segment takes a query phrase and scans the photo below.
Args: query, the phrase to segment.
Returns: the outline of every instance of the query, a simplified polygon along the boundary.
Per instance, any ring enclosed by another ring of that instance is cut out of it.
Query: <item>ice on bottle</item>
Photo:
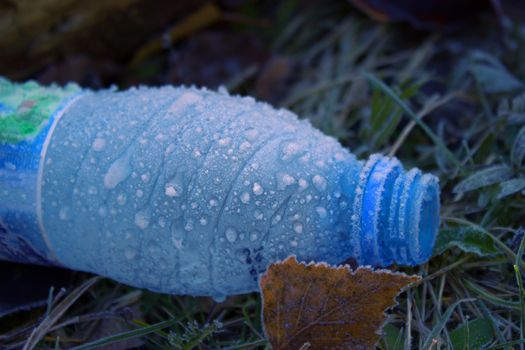
[[[187,87],[135,88],[124,91],[107,90],[95,92],[77,88],[41,87],[34,83],[16,84],[0,81],[0,148],[0,257],[9,260],[54,264],[107,276],[127,284],[165,293],[222,296],[258,290],[258,277],[270,263],[293,254],[301,260],[324,261],[335,265],[353,257],[360,264],[377,266],[421,264],[430,258],[439,224],[439,187],[437,178],[414,169],[406,172],[397,159],[374,154],[365,161],[359,160],[333,138],[325,135],[289,111],[275,108],[248,97],[231,96],[227,93]],[[44,100],[48,101],[47,118],[36,125],[31,135],[13,127],[6,132],[2,117],[20,118],[19,106],[35,99],[33,109],[40,111]]]

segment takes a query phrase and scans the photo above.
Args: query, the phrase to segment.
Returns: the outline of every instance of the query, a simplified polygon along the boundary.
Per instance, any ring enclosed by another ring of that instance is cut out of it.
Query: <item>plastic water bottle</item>
[[[31,263],[48,263],[100,274],[131,285],[169,293],[212,296],[219,299],[227,295],[258,290],[258,275],[272,262],[294,254],[301,260],[340,263],[351,257],[361,264],[377,266],[421,264],[430,257],[439,223],[439,188],[437,178],[416,169],[405,171],[397,159],[374,154],[366,161],[360,161],[331,137],[325,135],[289,111],[272,107],[248,97],[231,96],[226,92],[184,87],[138,88],[120,92],[109,90],[93,92],[71,85],[64,88],[42,87],[35,83],[15,84],[0,79],[0,258]]]

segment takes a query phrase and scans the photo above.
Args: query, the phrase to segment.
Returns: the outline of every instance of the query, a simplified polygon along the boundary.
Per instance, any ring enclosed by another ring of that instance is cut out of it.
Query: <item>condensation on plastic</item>
[[[439,223],[439,188],[437,179],[416,169],[405,171],[397,159],[374,154],[366,161],[359,161],[334,139],[323,134],[290,112],[276,109],[247,97],[241,98],[201,89],[164,87],[131,89],[123,92],[108,91],[86,92],[65,110],[55,125],[41,161],[41,183],[37,184],[42,233],[51,255],[64,266],[108,276],[124,283],[157,291],[177,294],[208,295],[220,299],[227,295],[257,290],[258,277],[270,263],[294,254],[301,260],[325,261],[332,264],[340,263],[351,257],[361,264],[377,266],[421,264],[430,258]]]

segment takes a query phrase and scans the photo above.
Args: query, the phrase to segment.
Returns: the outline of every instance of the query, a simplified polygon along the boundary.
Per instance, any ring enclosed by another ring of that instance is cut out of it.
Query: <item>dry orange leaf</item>
[[[386,318],[384,311],[395,305],[395,298],[404,287],[419,280],[420,276],[412,276],[387,270],[373,270],[368,267],[360,267],[354,272],[347,266],[332,267],[326,264],[298,263],[294,255],[283,261],[272,264],[261,278],[260,283],[263,300],[263,322],[266,335],[274,350],[289,349],[299,349],[306,345],[309,350],[328,349],[372,349],[380,337],[380,330]]]

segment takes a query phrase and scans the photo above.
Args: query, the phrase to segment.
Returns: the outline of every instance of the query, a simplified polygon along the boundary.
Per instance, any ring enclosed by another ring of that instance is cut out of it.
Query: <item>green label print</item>
[[[77,93],[81,90],[79,86],[75,84],[69,84],[64,87],[53,85],[47,87],[41,86],[37,83],[33,81],[19,84],[11,82],[0,77],[0,143],[9,143],[14,144],[24,140],[30,139],[37,135],[41,129],[45,126],[47,121],[60,105],[63,100]]]

